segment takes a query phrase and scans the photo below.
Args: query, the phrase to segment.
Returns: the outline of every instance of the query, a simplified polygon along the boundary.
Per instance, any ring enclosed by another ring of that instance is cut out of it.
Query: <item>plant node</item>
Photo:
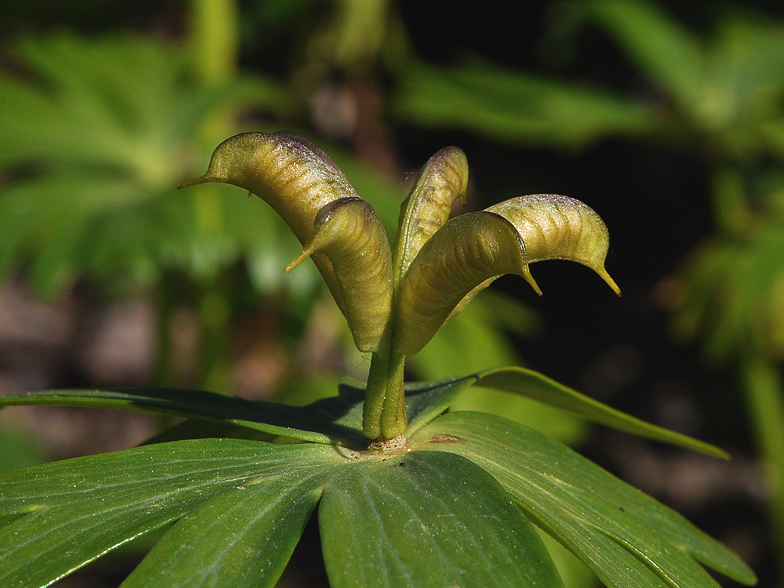
[[[403,434],[399,434],[393,438],[385,440],[381,440],[373,441],[369,446],[369,450],[387,454],[404,452],[409,451],[407,440]]]

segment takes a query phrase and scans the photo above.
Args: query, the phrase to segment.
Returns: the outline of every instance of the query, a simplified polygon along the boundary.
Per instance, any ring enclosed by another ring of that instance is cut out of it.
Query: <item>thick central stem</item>
[[[363,413],[363,432],[370,440],[388,440],[404,433],[407,427],[404,385],[404,374],[405,356],[394,349],[388,337],[384,337],[378,351],[373,353],[369,373]]]

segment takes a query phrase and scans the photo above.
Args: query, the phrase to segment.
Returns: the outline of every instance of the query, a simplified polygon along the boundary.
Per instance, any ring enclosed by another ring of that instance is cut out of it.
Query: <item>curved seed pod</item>
[[[514,225],[498,214],[484,211],[464,214],[451,219],[426,242],[412,263],[398,288],[396,304],[395,344],[402,353],[409,356],[416,354],[435,335],[458,304],[477,287],[492,278],[511,273],[524,277],[534,288],[538,289],[529,271],[525,246]]]
[[[560,259],[578,262],[594,270],[620,296],[620,290],[605,269],[604,264],[609,247],[609,234],[605,224],[596,212],[580,201],[560,195],[530,195],[516,198],[488,207],[487,211],[497,213],[511,222],[516,228],[526,246],[528,263],[545,260]]]
[[[394,248],[394,260],[395,284],[399,282],[426,241],[448,220],[454,201],[460,198],[466,205],[466,191],[468,179],[468,166],[466,157],[463,151],[456,147],[447,147],[435,154],[423,167],[409,196],[402,205],[398,232]]]
[[[508,200],[485,209],[502,216],[514,224],[526,246],[526,254],[529,263],[546,260],[561,259],[579,262],[595,270],[620,297],[621,291],[603,267],[609,245],[609,235],[605,224],[595,211],[580,201],[560,195],[529,195]],[[498,275],[477,286],[453,310],[445,323],[461,312],[476,295],[492,283]],[[537,293],[541,295],[541,291],[535,286]]]
[[[445,322],[461,311],[475,295],[503,274],[514,273],[523,276],[541,296],[541,292],[529,271],[528,263],[550,259],[564,259],[582,263],[597,272],[619,296],[621,291],[603,267],[609,244],[608,232],[602,220],[591,208],[576,200],[558,195],[535,195],[517,198],[492,206],[480,213],[469,213],[449,220],[424,246],[409,268],[399,287],[395,337],[396,344],[402,353],[411,356],[420,350]]]
[[[178,188],[211,182],[226,183],[241,187],[261,197],[280,215],[303,245],[310,239],[318,212],[331,202],[343,198],[357,197],[356,191],[334,161],[316,145],[296,133],[282,131],[271,134],[254,132],[236,135],[224,141],[215,149],[205,175],[182,184]],[[330,260],[325,255],[315,254],[313,259],[343,314],[347,315],[347,305]]]
[[[302,243],[309,239],[317,213],[328,203],[341,198],[357,196],[356,191],[332,159],[317,146],[298,134],[284,131],[271,134],[255,132],[238,134],[224,141],[215,149],[205,175],[182,184],[178,188],[209,182],[227,183],[243,188],[265,200],[283,219]]]
[[[387,237],[382,224],[372,207],[361,198],[343,198],[327,204],[317,214],[312,235],[301,254],[285,268],[286,274],[310,256],[321,254],[329,259],[335,271],[336,280],[345,304],[344,312],[357,347],[361,352],[376,351],[390,315],[392,295],[392,266]]]

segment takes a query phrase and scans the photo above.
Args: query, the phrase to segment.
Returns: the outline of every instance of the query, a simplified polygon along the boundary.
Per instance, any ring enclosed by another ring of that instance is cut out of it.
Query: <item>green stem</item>
[[[175,375],[172,329],[172,317],[175,306],[175,300],[174,293],[176,289],[173,283],[174,278],[171,274],[167,273],[162,276],[157,292],[158,328],[158,349],[155,370],[155,385],[165,388],[174,388],[180,385]]]
[[[221,271],[217,276],[205,280],[200,286],[198,308],[201,344],[200,352],[200,386],[204,389],[230,395],[233,391],[232,373],[229,349],[229,336],[231,308],[226,286],[221,278],[225,277]]]
[[[372,355],[371,363],[363,412],[363,431],[370,440],[384,440],[391,439],[405,432],[407,425],[404,385],[404,376],[405,356],[393,349],[385,336],[379,350]]]
[[[224,83],[232,79],[236,71],[238,48],[238,11],[235,0],[192,0],[192,37],[196,56],[198,73],[204,82],[208,84]]]
[[[229,83],[236,77],[238,58],[238,9],[236,0],[191,0],[191,43],[194,60],[194,72],[203,86],[215,86]],[[213,145],[216,140],[223,140],[233,127],[231,110],[224,106],[205,115],[198,137],[207,145]]]
[[[764,467],[769,496],[768,498],[774,536],[779,554],[779,562],[784,561],[784,430],[782,426],[784,419],[784,384],[777,366],[768,359],[757,353],[751,353],[744,361],[742,369],[751,418]]]
[[[407,427],[407,421],[404,385],[404,377],[405,355],[392,351],[388,365],[387,391],[384,400],[380,419],[381,429],[381,438],[386,439],[391,439],[404,433]]]

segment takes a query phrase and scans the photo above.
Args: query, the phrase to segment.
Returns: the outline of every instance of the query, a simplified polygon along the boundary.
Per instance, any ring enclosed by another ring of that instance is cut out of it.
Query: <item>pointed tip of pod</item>
[[[289,273],[312,255],[313,251],[311,247],[305,247],[299,255],[286,266],[283,270],[285,274]]]
[[[199,177],[182,183],[177,186],[178,190],[196,185],[218,181],[208,173],[204,175]]]
[[[616,294],[619,297],[621,297],[622,293],[619,287],[604,268],[599,269],[595,269],[596,273],[605,281]]]
[[[544,294],[533,277],[527,264],[523,270],[522,276],[529,284],[540,297]]]

